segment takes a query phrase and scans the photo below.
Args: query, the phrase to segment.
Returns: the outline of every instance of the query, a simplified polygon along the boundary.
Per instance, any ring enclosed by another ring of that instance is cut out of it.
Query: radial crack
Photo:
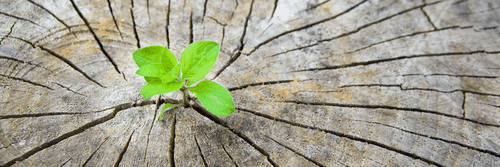
[[[409,59],[425,57],[439,57],[443,56],[462,55],[469,55],[478,53],[493,54],[500,54],[500,51],[492,51],[492,52],[481,50],[476,50],[478,51],[464,52],[455,52],[439,53],[429,54],[413,55],[405,56],[390,58],[374,60],[362,62],[356,62],[348,64],[339,65],[323,67],[321,68],[314,68],[291,71],[293,72],[314,71],[330,70],[347,68],[359,66],[364,66],[381,63],[394,61],[398,60]]]
[[[432,114],[446,117],[465,121],[481,125],[488,126],[496,127],[500,127],[500,125],[481,122],[467,118],[463,118],[458,116],[445,113],[417,108],[413,108],[399,107],[383,105],[372,105],[350,104],[333,103],[319,102],[311,102],[293,101],[289,100],[291,101],[277,101],[280,102],[287,103],[291,103],[307,105],[329,106],[337,107],[356,108],[378,109],[398,110],[405,111],[413,112],[424,113]]]
[[[5,166],[7,167],[12,165],[19,161],[22,161],[39,152],[45,149],[57,144],[62,141],[68,138],[79,134],[83,132],[88,129],[108,121],[112,119],[116,116],[118,112],[134,107],[143,106],[148,105],[155,104],[155,100],[142,100],[144,101],[140,101],[131,103],[125,103],[112,107],[113,108],[114,108],[113,112],[88,123],[85,124],[76,129],[61,135],[56,138],[46,142],[36,147],[35,147],[21,155],[1,165],[1,166]]]
[[[326,166],[302,154],[288,146],[279,142],[272,138],[267,136],[268,135],[265,135],[263,136],[273,141],[279,145],[291,151],[296,154],[313,163],[317,165],[317,166],[324,167]]]
[[[50,11],[44,7],[36,3],[31,0],[28,0],[29,2],[38,7],[44,10],[52,16],[67,28],[69,32],[73,34],[76,39],[77,37],[75,33],[71,31],[70,27],[62,20],[59,18],[54,14]]]
[[[264,85],[268,85],[284,83],[289,83],[294,81],[296,80],[280,80],[278,81],[269,81],[256,83],[252,83],[240,86],[229,88],[228,89],[229,91],[233,91],[247,88],[253,86]]]
[[[137,43],[138,44],[136,44],[138,48],[141,48],[140,44],[140,40],[137,30],[136,26],[135,19],[132,8],[130,8],[130,12],[132,20],[134,33]]]
[[[98,45],[99,45],[101,51],[111,63],[114,67],[116,71],[120,74],[122,74],[121,73],[118,68],[118,66],[107,52],[104,48],[104,47],[100,40],[90,25],[90,24],[87,19],[86,19],[78,8],[74,1],[75,0],[71,0],[69,1],[73,4],[72,5],[79,16],[84,22],[88,29],[90,31]]]
[[[288,124],[294,126],[302,128],[316,130],[321,132],[325,132],[342,138],[346,138],[348,139],[373,145],[392,151],[393,151],[406,156],[414,159],[423,161],[429,164],[434,165],[440,167],[444,167],[444,165],[442,165],[434,161],[417,155],[413,153],[407,152],[397,148],[375,141],[367,139],[344,133],[326,129],[324,129],[313,126],[306,125],[286,120],[280,118],[272,117],[272,116],[260,113],[246,109],[240,108],[235,108],[238,110],[252,114],[258,116],[275,121],[276,121]]]
[[[228,156],[236,167],[239,167],[235,160],[233,158],[228,152],[222,143],[219,141],[219,143],[223,149],[226,154],[227,156],[228,154]]]
[[[189,21],[189,31],[190,29],[189,38],[189,44],[193,43],[193,34],[194,36],[193,27],[193,18],[192,20],[193,15],[193,11],[191,11]]]
[[[121,31],[118,25],[114,14],[113,11],[110,0],[107,0],[108,6],[109,9],[113,20],[116,27],[119,33],[122,40],[123,42],[123,36]]]
[[[204,5],[203,15],[202,20],[204,23],[204,20],[206,13],[208,1],[209,0],[205,0]]]
[[[274,16],[275,12],[277,8],[278,2],[278,0],[275,0],[274,2],[274,6],[270,17],[268,21],[269,22]]]
[[[20,20],[26,21],[38,26],[43,28],[48,29],[48,28],[42,26],[30,20],[24,18],[9,14],[5,13],[0,11],[0,14],[10,17]]]
[[[473,75],[463,75],[447,74],[436,73],[432,74],[405,74],[401,76],[425,76],[423,77],[430,76],[441,76],[458,77],[462,77],[477,78],[494,79],[498,78],[498,76],[489,76]]]
[[[161,105],[161,95],[159,95],[156,101],[155,109],[155,113],[151,123],[151,125],[148,132],[146,143],[146,148],[144,154],[144,160],[146,161],[147,152],[149,141],[150,134],[155,122],[157,113],[158,110],[160,105]]]
[[[94,149],[94,152],[86,159],[82,165],[82,167],[85,167],[86,165],[92,158],[97,152],[101,147],[109,138],[110,137],[106,137],[101,143],[95,151]]]
[[[428,135],[421,134],[411,131],[406,130],[401,128],[390,125],[377,122],[366,121],[362,120],[353,120],[351,121],[356,121],[369,123],[372,124],[376,124],[392,128],[408,133],[423,137],[444,142],[451,144],[455,144],[460,146],[463,147],[480,152],[494,156],[498,158],[500,158],[500,154],[497,153],[489,150],[479,148],[462,143],[455,141],[445,139],[432,136]]]
[[[462,106],[463,112],[463,119],[467,119],[466,115],[467,115],[465,107],[466,107],[466,92],[463,92],[463,102]]]
[[[194,139],[196,143],[199,153],[199,154],[201,157],[203,161],[205,167],[207,167],[208,166],[204,156],[202,152],[197,139],[195,135],[194,138]]]
[[[5,75],[1,74],[0,75],[0,76],[12,79],[23,82],[28,83],[33,85],[43,87],[51,90],[55,90],[54,89],[48,86],[38,83],[28,80],[22,78],[18,78]]]
[[[200,114],[211,120],[215,123],[220,125],[226,128],[231,132],[236,135],[255,149],[260,153],[265,156],[266,156],[269,163],[275,167],[279,166],[273,161],[268,153],[254,142],[247,136],[242,132],[236,129],[231,128],[227,125],[228,124],[218,117],[212,114],[203,107],[196,103],[191,107]]]
[[[117,161],[115,161],[114,167],[118,167],[122,159],[128,148],[132,137],[135,131],[132,131],[132,132],[129,137],[124,147],[120,153],[117,159]]]
[[[84,77],[100,86],[100,87],[107,88],[89,76],[79,68],[73,63],[64,57],[42,46],[38,45],[38,46],[41,50],[45,51],[51,55],[59,59],[64,62],[75,70],[82,74]]]
[[[170,133],[169,148],[169,159],[170,165],[171,167],[175,167],[174,150],[175,152],[175,139],[176,133],[175,135],[176,127],[176,113],[173,113],[173,119],[170,127],[171,127]]]
[[[421,8],[420,8],[423,13],[426,17],[431,25],[433,26],[434,30],[437,30],[438,29],[432,21],[430,17],[427,13],[423,8],[422,6]]]
[[[0,45],[1,43],[1,42],[11,34],[13,30],[13,28],[17,22],[17,20],[10,26],[9,31],[5,36],[3,36],[0,40]],[[1,57],[2,57],[4,56],[0,56]]]
[[[167,47],[170,48],[170,42],[169,33],[169,29],[168,29],[170,21],[169,22],[170,18],[170,10],[171,0],[169,0],[168,3],[168,7],[166,15],[166,24],[165,28],[166,34],[167,45],[168,43]]]
[[[342,15],[347,13],[360,5],[368,1],[369,0],[363,0],[363,1],[357,4],[338,14],[333,16],[316,22],[300,27],[290,30],[283,32],[260,43],[258,44],[254,47],[247,53],[244,54],[249,55],[251,54],[256,50],[262,46],[268,43],[273,40],[290,33],[303,30],[314,26],[334,19]]]
[[[331,0],[326,0],[322,2],[310,7],[311,8],[308,8],[302,11],[308,11],[314,9],[315,9],[320,6],[330,1]]]
[[[244,39],[245,37],[248,24],[252,11],[253,5],[255,0],[251,0],[253,1],[251,2],[249,12],[246,18],[242,35],[240,39],[240,46],[238,49],[238,50],[224,66],[218,71],[213,79],[217,78],[223,71],[235,61],[236,61],[241,54],[242,51],[244,47]]]
[[[73,90],[72,90],[68,87],[62,85],[58,83],[54,83],[61,87],[69,91],[79,95],[83,96],[87,97],[86,96]]]

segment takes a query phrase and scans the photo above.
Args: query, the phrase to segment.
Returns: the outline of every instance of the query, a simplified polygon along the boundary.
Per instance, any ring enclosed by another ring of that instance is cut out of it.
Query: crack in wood
[[[498,127],[500,127],[500,125],[487,123],[467,118],[463,118],[455,115],[444,113],[439,112],[431,110],[428,110],[417,108],[400,107],[383,105],[372,105],[350,104],[334,103],[320,102],[309,102],[295,101],[291,100],[289,101],[278,101],[276,102],[288,103],[292,103],[306,105],[328,106],[336,107],[355,108],[379,109],[397,110],[421,113],[425,113],[456,119],[485,126]]]
[[[132,131],[132,132],[129,137],[124,147],[120,153],[117,159],[117,161],[115,161],[114,167],[118,167],[122,160],[124,155],[126,152],[128,148],[132,137],[135,131]]]
[[[270,85],[284,83],[289,83],[294,81],[296,80],[279,80],[277,81],[270,81],[254,83],[247,84],[235,87],[229,88],[228,89],[229,91],[233,91],[243,89],[254,86],[265,85]],[[309,80],[311,80],[310,78]]]
[[[422,6],[421,8],[420,8],[423,13],[426,17],[430,24],[433,26],[434,30],[437,30],[438,29],[433,22],[430,17],[427,13],[423,8]]]
[[[11,34],[13,30],[13,28],[17,22],[17,19],[10,27],[8,33],[0,39],[0,44],[1,46],[1,42]]]
[[[158,109],[161,104],[162,103],[161,98],[162,95],[160,94],[157,99],[156,102],[155,109],[155,113],[151,123],[151,125],[148,132],[146,143],[146,148],[144,154],[144,161],[147,161],[147,151],[149,142],[150,134],[155,122]]]
[[[196,143],[199,153],[199,154],[201,157],[203,161],[205,167],[207,167],[208,166],[204,156],[199,145],[198,141],[196,137],[196,135],[194,135],[194,139]]]
[[[86,97],[88,96],[82,94],[70,89],[70,88],[65,86],[58,83],[54,83],[61,87],[65,89],[78,95],[80,95]]]
[[[43,26],[39,25],[39,24],[27,19],[13,15],[6,13],[0,11],[0,14],[10,17],[20,20],[26,21],[38,26],[43,28],[49,30],[49,29]]]
[[[204,5],[203,15],[202,17],[202,21],[203,23],[205,18],[207,6],[208,0],[205,0]]]
[[[148,105],[155,104],[155,100],[141,100],[143,101],[138,101],[130,103],[123,103],[110,108],[115,109],[111,113],[83,125],[78,128],[71,131],[63,134],[52,140],[45,142],[38,146],[33,148],[21,155],[17,157],[12,159],[4,164],[0,165],[7,167],[14,165],[17,161],[22,161],[39,152],[43,150],[59,143],[62,141],[79,134],[86,130],[115,118],[115,117],[119,112],[130,108]]]
[[[307,160],[317,165],[317,166],[324,167],[326,166],[308,157],[303,154],[302,154],[288,146],[280,142],[279,142],[272,138],[266,135],[262,135],[265,137],[273,141],[279,145],[289,150],[290,151],[291,151],[297,155],[298,155]]]
[[[328,18],[300,27],[290,30],[283,32],[264,41],[258,44],[254,47],[247,53],[245,53],[245,55],[249,55],[262,46],[268,43],[273,40],[290,33],[303,30],[314,26],[334,19],[342,15],[347,13],[355,8],[368,1],[369,0],[364,0],[359,3],[338,14]]]
[[[430,76],[443,76],[456,77],[460,77],[477,78],[494,79],[499,78],[498,76],[489,76],[473,75],[463,75],[447,74],[438,73],[435,73],[431,74],[404,74],[401,76],[425,76],[423,77]]]
[[[62,167],[69,162],[72,158],[68,158],[64,163],[59,166]]]
[[[324,4],[330,2],[330,0],[326,0],[324,1],[319,3],[314,5],[315,6],[311,6],[311,7],[301,11],[302,12],[307,11],[311,11],[309,10],[315,9]]]
[[[231,58],[216,74],[212,80],[216,78],[229,66],[235,61],[236,61],[241,54],[244,47],[244,40],[246,33],[246,32],[248,25],[249,20],[252,12],[253,6],[255,0],[252,0],[249,11],[248,16],[247,14],[246,19],[243,27],[244,27],[242,35],[240,39],[240,42],[238,50]]]
[[[140,40],[137,30],[136,26],[135,19],[132,8],[130,8],[130,12],[132,20],[133,25],[134,35],[136,39],[137,43],[136,44],[138,49],[141,48],[140,44]]]
[[[104,48],[104,47],[100,40],[90,25],[90,24],[88,21],[81,12],[74,1],[75,0],[70,0],[71,3],[73,7],[79,16],[84,22],[90,32],[99,46],[100,50],[111,63],[114,67],[118,74],[122,74],[121,73],[118,68],[118,66],[107,52]]]
[[[462,106],[463,112],[463,119],[467,119],[466,115],[467,115],[465,107],[466,107],[466,92],[462,92],[463,94],[463,102]]]
[[[221,146],[226,154],[227,156],[228,154],[228,156],[233,163],[236,167],[239,167],[235,160],[233,158],[228,152],[224,146],[222,142],[218,141]]]
[[[319,68],[314,68],[291,71],[294,72],[315,71],[330,70],[341,69],[360,66],[366,66],[374,64],[389,62],[398,60],[409,59],[425,57],[440,57],[444,56],[465,55],[469,55],[481,53],[486,54],[500,54],[500,51],[494,51],[476,50],[478,51],[462,52],[449,52],[441,53],[425,54],[413,55],[396,57],[383,59],[374,60],[362,62],[355,62],[353,63],[340,65],[330,66]]]
[[[168,7],[166,15],[166,24],[165,29],[166,33],[167,47],[170,48],[170,44],[169,31],[168,26],[169,28],[170,18],[170,12],[171,0],[169,0],[168,3]]]
[[[247,136],[242,132],[237,129],[230,128],[225,121],[214,115],[198,104],[196,103],[191,107],[200,114],[209,119],[215,123],[224,127],[247,143],[263,155],[267,157],[268,162],[275,167],[279,166],[273,161],[268,153],[254,142]]]
[[[274,0],[274,4],[272,12],[270,17],[268,21],[269,22],[274,16],[275,12],[277,8],[278,2],[278,0]]]
[[[363,25],[352,31],[343,33],[337,36],[327,39],[318,40],[317,42],[312,44],[296,48],[282,52],[271,55],[270,57],[272,57],[283,54],[287,53],[287,52],[299,50],[319,45],[320,43],[327,42],[340,38],[356,33],[366,28],[379,23],[383,22],[392,18],[412,11],[426,6],[435,4],[440,2],[435,2],[433,3],[420,5],[397,13],[386,17],[376,21]],[[416,35],[419,33],[415,34],[416,33],[407,35],[399,37],[398,37],[381,42],[382,43],[412,35]],[[424,31],[423,33],[429,32],[438,31],[446,29],[450,29],[448,28],[444,28],[439,30]],[[354,51],[350,52],[346,52],[345,54],[356,52],[357,50]],[[359,49],[358,50],[361,50],[365,49],[372,46],[370,46],[368,46],[369,47]],[[253,51],[248,54],[249,56]],[[372,44],[373,47],[376,44]]]
[[[35,82],[25,79],[21,78],[13,77],[1,74],[0,75],[0,76],[8,78],[19,81],[31,84],[37,86],[38,86],[49,89],[50,90],[54,90],[54,89],[48,86]]]
[[[419,136],[448,143],[451,144],[455,144],[465,148],[473,150],[487,154],[500,158],[500,154],[496,153],[496,152],[480,148],[479,148],[469,145],[455,141],[445,139],[428,135],[426,135],[403,129],[398,127],[382,123],[369,121],[361,120],[354,120],[350,119],[353,121],[363,122],[371,124],[375,124],[384,126],[399,130],[404,132]]]
[[[109,10],[115,25],[119,33],[122,40],[123,41],[124,39],[121,31],[118,25],[114,14],[113,11],[110,0],[107,0]]]
[[[193,11],[191,10],[189,18],[189,31],[190,29],[189,33],[190,31],[189,36],[189,44],[193,43],[194,42],[193,39],[194,32],[193,31],[193,18],[192,20],[193,15]]]
[[[176,125],[176,113],[173,113],[173,119],[171,125],[170,135],[169,146],[169,157],[170,165],[171,167],[175,167],[175,162],[174,155],[175,147]]]
[[[42,9],[48,13],[53,17],[67,28],[69,32],[73,34],[75,38],[78,38],[75,33],[73,33],[68,25],[62,20],[53,13],[44,7],[39,4],[36,3],[31,0],[29,0],[27,1],[38,7]]]
[[[96,150],[94,150],[90,156],[86,159],[82,165],[82,167],[85,167],[86,165],[92,158],[97,152],[101,147],[109,138],[110,137],[106,137],[101,143]]]
[[[432,160],[425,158],[414,153],[407,152],[397,148],[375,141],[367,139],[344,133],[326,129],[319,128],[314,126],[311,126],[294,122],[279,118],[273,117],[272,116],[260,113],[246,109],[236,107],[238,108],[235,109],[245,112],[249,113],[253,115],[258,116],[275,121],[280,122],[294,126],[307,129],[316,130],[321,132],[325,132],[342,138],[346,138],[352,140],[360,142],[363,142],[368,144],[377,146],[381,148],[395,152],[406,156],[410,158],[423,161],[429,164],[434,165],[440,167],[444,167],[444,165],[438,163]]]
[[[64,62],[72,68],[83,75],[84,77],[100,86],[100,87],[105,88],[107,88],[89,76],[73,63],[71,61],[60,55],[51,50],[39,45],[37,47],[53,56]]]

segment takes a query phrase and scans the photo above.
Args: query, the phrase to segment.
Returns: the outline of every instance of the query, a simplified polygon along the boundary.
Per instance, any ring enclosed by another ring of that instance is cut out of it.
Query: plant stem
[[[184,107],[187,108],[189,107],[189,103],[187,94],[187,90],[186,92],[187,88],[185,86],[186,81],[185,79],[183,87],[180,89],[182,91],[183,95],[183,99]]]

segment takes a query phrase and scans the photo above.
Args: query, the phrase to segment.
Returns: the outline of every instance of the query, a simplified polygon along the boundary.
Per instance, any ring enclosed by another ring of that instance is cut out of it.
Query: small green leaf
[[[168,65],[170,63],[171,67],[173,67],[176,63],[177,65],[177,60],[173,54],[171,53],[167,47],[159,46],[150,46],[142,48],[141,48],[137,50],[133,53],[133,58],[136,63],[140,68],[145,65],[147,65],[153,63],[159,63]],[[171,68],[166,70],[166,71],[170,71]],[[174,62],[175,59],[175,63],[172,64],[171,62]],[[165,61],[160,61],[160,60],[164,60]]]
[[[217,83],[209,80],[200,81],[196,86],[187,88],[192,92],[193,92],[200,101],[205,108],[212,113],[217,116],[227,116],[231,114],[235,109],[232,96],[228,90]]]
[[[180,106],[182,104],[178,104],[174,105],[169,103],[165,103],[167,104],[163,105],[162,109],[158,118],[158,121],[161,121],[162,119],[162,115],[165,110],[172,107]]]
[[[161,77],[162,82],[166,84],[167,83],[169,83],[174,81],[178,79],[179,79],[180,73],[180,64],[177,64],[171,71]]]
[[[154,95],[161,94],[163,94],[171,92],[178,90],[182,87],[183,83],[183,81],[176,82],[172,82],[167,84],[164,84],[159,80],[151,82],[150,82],[144,86],[142,88],[140,92],[144,99],[147,99]]]
[[[161,64],[157,63],[153,63],[151,64],[145,65],[141,67],[141,68],[136,71],[136,75],[137,74],[141,76],[149,77],[153,77],[160,78],[166,74],[166,72]]]
[[[182,66],[182,79],[188,79],[187,86],[188,86],[202,79],[206,76],[213,66],[216,60],[219,50],[219,46],[216,42],[212,41],[199,41],[191,44],[183,51],[181,55],[180,62]]]

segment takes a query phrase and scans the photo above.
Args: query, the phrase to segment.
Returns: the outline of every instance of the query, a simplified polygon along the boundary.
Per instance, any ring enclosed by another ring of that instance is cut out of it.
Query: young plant
[[[186,107],[188,106],[187,91],[194,93],[204,107],[216,116],[229,116],[235,109],[232,96],[228,90],[217,83],[209,80],[205,80],[200,82],[194,86],[191,85],[201,80],[206,76],[213,66],[216,60],[219,50],[219,45],[213,41],[199,41],[191,44],[182,52],[179,63],[176,58],[167,47],[157,46],[150,46],[138,49],[133,54],[133,58],[139,68],[135,73],[144,77],[147,83],[140,91],[141,95],[146,99],[154,95],[167,93],[179,90],[183,92],[184,100],[184,104],[170,104],[168,103],[163,106],[158,120],[161,121],[161,117],[164,111],[168,108],[184,105]]]

